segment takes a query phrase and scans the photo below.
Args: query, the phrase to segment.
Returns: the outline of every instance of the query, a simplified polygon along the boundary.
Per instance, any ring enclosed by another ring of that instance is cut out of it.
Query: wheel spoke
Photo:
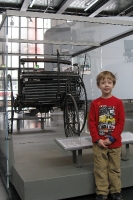
[[[64,113],[64,126],[66,137],[75,136],[79,135],[80,128],[79,121],[78,111],[76,103],[74,99],[71,95],[69,96],[68,94],[65,100]]]

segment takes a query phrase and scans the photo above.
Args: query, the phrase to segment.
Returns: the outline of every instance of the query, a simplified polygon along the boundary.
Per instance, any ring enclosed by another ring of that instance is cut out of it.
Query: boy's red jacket
[[[105,139],[109,136],[111,136],[116,140],[112,144],[107,147],[110,148],[116,148],[122,146],[121,135],[122,132],[124,127],[125,117],[124,107],[122,101],[119,99],[113,96],[109,98],[104,98],[100,97],[92,101],[89,112],[88,125],[90,132],[91,138],[92,136],[92,141],[95,142],[100,139]]]

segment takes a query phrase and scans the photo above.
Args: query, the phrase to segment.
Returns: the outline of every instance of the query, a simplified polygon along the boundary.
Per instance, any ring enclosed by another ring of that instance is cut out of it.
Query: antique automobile
[[[64,128],[66,137],[71,136],[79,136],[83,129],[86,122],[87,112],[87,97],[85,87],[83,81],[83,79],[80,74],[78,70],[72,71],[72,67],[67,68],[71,70],[60,71],[60,64],[70,65],[71,66],[71,62],[67,60],[60,59],[60,56],[57,50],[57,57],[55,58],[24,58],[20,59],[20,62],[23,67],[19,67],[18,84],[18,93],[16,98],[13,97],[13,110],[19,113],[24,108],[33,107],[32,114],[36,114],[38,112],[43,113],[47,113],[55,107],[59,108],[63,111],[64,123]],[[42,62],[51,63],[57,63],[57,71],[46,71],[43,69],[28,69],[24,67],[24,64],[29,62],[36,63]]]

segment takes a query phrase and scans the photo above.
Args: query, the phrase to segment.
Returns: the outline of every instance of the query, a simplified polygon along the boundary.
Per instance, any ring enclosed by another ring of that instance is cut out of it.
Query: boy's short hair
[[[103,80],[106,78],[109,79],[113,81],[113,85],[117,84],[116,83],[116,77],[112,72],[108,71],[104,71],[99,74],[98,75],[96,79],[98,87],[100,83],[100,80],[104,79]]]

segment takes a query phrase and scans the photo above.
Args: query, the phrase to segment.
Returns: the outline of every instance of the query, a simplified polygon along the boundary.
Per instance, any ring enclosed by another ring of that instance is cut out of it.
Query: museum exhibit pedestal
[[[45,127],[45,130],[31,129],[27,130],[22,129],[21,131],[14,131],[12,138],[13,145],[14,163],[12,167],[12,171],[11,182],[14,186],[22,200],[31,200],[35,199],[44,200],[56,200],[85,195],[95,193],[95,187],[93,173],[93,158],[92,149],[83,149],[82,156],[82,167],[77,168],[73,164],[71,151],[65,151],[54,141],[56,137],[57,138],[64,137],[63,126],[57,126],[56,129],[52,127]],[[129,154],[130,152],[130,159],[127,161],[121,161],[122,177],[122,187],[129,187],[133,185],[133,145],[130,145]],[[125,153],[125,146],[123,146],[123,157]],[[83,132],[83,136],[87,136],[87,134]]]

